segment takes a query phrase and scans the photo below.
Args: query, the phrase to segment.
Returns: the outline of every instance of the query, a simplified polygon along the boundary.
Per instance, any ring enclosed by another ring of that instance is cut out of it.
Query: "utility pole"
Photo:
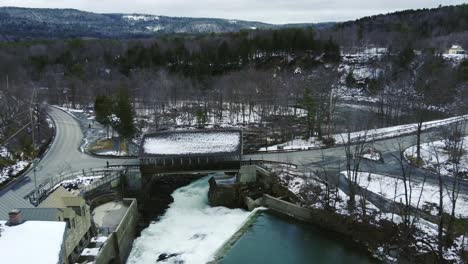
[[[33,172],[35,188],[34,193],[34,202],[37,203],[38,201],[38,192],[37,183],[36,166],[37,161],[36,154],[35,133],[35,121],[34,117],[33,112],[35,109],[36,91],[33,85],[32,90],[33,88],[32,94],[30,108],[30,117],[32,142],[33,152]]]
[[[331,126],[332,112],[333,96],[333,88],[331,88],[330,96],[329,109],[328,126],[328,138],[332,137],[331,136]]]

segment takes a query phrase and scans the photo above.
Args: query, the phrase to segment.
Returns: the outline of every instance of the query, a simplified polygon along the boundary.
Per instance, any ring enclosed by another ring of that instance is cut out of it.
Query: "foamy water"
[[[134,244],[127,263],[131,264],[162,263],[192,264],[205,263],[212,260],[218,248],[238,230],[248,218],[251,213],[240,209],[230,209],[222,207],[210,207],[208,201],[207,195],[209,187],[207,177],[194,182],[188,186],[178,189],[172,194],[174,201],[161,219],[144,230],[139,238],[135,240]],[[176,255],[164,261],[156,262],[161,254]]]

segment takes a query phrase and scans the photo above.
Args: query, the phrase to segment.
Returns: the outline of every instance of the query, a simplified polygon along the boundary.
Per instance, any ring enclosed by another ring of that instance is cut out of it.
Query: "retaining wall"
[[[116,264],[125,263],[130,253],[135,235],[135,228],[137,224],[138,220],[138,216],[137,199],[129,199],[125,198],[123,201],[130,204],[128,209],[117,228],[108,238],[106,242],[101,249],[96,259],[95,264],[103,264],[114,263]]]

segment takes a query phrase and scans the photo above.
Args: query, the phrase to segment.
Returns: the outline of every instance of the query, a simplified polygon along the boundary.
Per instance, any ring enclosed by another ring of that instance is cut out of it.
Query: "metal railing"
[[[79,193],[83,194],[112,181],[120,177],[122,169],[105,168],[99,168],[95,169],[84,169],[80,171],[76,171],[68,173],[61,174],[56,177],[52,178],[38,186],[37,191],[36,189],[32,191],[23,198],[29,199],[32,204],[35,205],[39,204],[42,201],[63,182],[78,179],[81,177],[92,177],[103,176],[100,178],[95,180],[88,185],[79,188]]]

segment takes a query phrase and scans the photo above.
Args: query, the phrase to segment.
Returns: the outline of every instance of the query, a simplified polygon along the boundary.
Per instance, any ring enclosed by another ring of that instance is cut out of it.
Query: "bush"
[[[330,147],[335,145],[335,138],[331,137],[327,137],[329,138],[324,138],[323,137],[322,142],[326,147]]]

